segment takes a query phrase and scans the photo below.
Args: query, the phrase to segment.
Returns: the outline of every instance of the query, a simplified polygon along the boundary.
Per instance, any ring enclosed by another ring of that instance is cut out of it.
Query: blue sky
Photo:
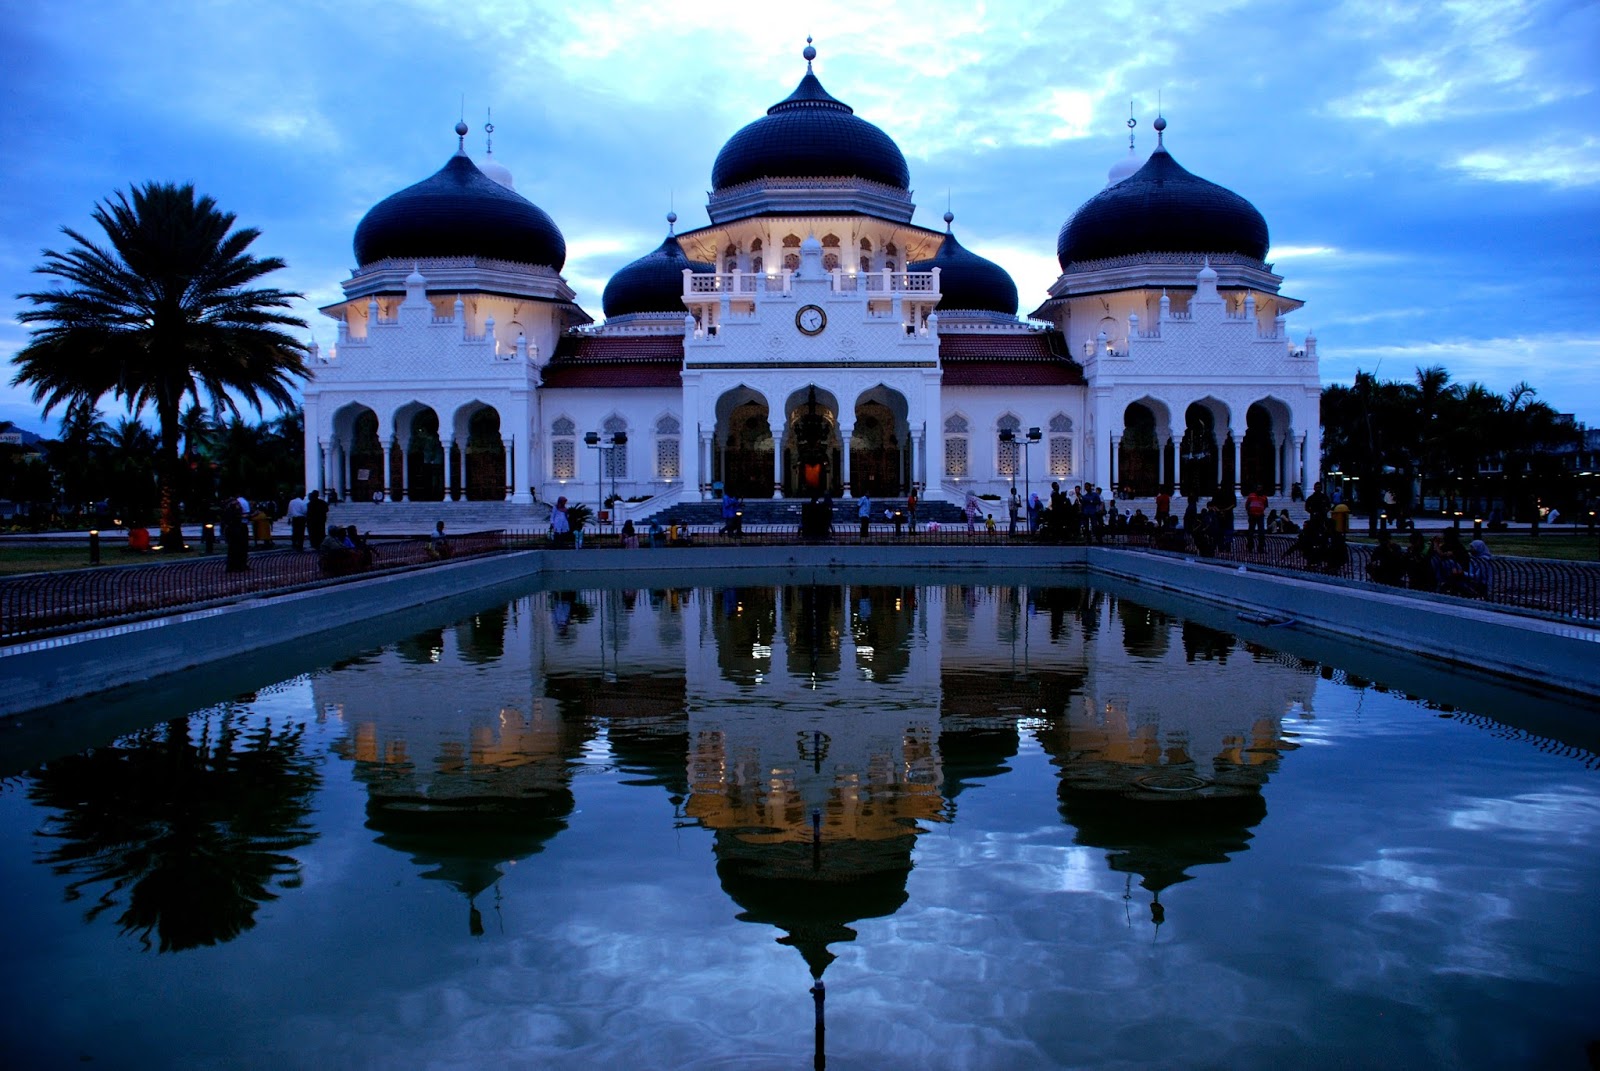
[[[1358,368],[1401,379],[1432,363],[1501,392],[1525,378],[1556,408],[1600,425],[1600,137],[1594,131],[1600,51],[1600,5],[1591,0],[1395,3],[1214,0],[1210,2],[848,3],[551,4],[526,0],[241,3],[69,1],[13,6],[2,40],[4,153],[0,158],[0,360],[26,343],[15,294],[47,282],[29,272],[65,224],[82,230],[96,201],[143,180],[191,181],[263,235],[254,251],[289,261],[273,283],[308,295],[300,311],[325,345],[334,330],[313,308],[334,298],[354,263],[350,238],[363,213],[381,198],[434,172],[451,153],[464,97],[471,152],[481,153],[484,110],[493,108],[496,158],[514,171],[518,190],[552,215],[569,242],[567,277],[594,316],[610,273],[658,244],[670,205],[684,230],[702,224],[711,165],[722,144],[800,80],[805,35],[816,36],[818,75],[830,91],[895,139],[909,161],[921,225],[937,227],[949,195],[962,243],[1011,271],[1028,312],[1056,276],[1055,233],[1125,151],[1130,100],[1142,152],[1151,148],[1159,92],[1172,154],[1190,170],[1243,194],[1265,214],[1284,291],[1309,303],[1289,321],[1295,336],[1316,330],[1325,382],[1348,382]],[[0,390],[0,418],[53,433],[58,412],[47,424],[7,372]]]

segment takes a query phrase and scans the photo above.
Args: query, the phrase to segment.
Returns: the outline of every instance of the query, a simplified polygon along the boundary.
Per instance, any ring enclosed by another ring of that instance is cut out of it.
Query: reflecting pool
[[[524,592],[439,619],[414,613],[384,639],[326,637],[294,659],[60,711],[54,737],[16,728],[0,745],[0,902],[9,923],[0,1049],[12,1067],[536,1068],[1581,1067],[1600,1032],[1600,705],[1546,696],[1238,620],[1224,610],[1123,589],[1015,584],[928,586],[882,577],[863,583]]]

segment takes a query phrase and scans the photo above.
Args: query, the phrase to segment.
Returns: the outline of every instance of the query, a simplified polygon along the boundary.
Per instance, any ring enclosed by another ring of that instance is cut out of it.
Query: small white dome
[[[505,188],[515,190],[512,173],[489,152],[478,165],[479,170],[485,175]]]
[[[1113,185],[1129,177],[1138,171],[1145,164],[1145,159],[1138,156],[1131,147],[1129,153],[1110,168],[1108,172],[1107,186]]]

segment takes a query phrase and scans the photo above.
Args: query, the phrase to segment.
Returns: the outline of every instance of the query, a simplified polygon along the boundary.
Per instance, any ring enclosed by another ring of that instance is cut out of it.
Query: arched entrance
[[[439,418],[433,408],[421,408],[410,413],[406,434],[406,464],[404,469],[406,497],[412,501],[443,501],[445,484],[444,452],[439,434]]]
[[[719,420],[719,451],[714,471],[728,493],[741,498],[771,498],[773,493],[773,439],[769,422],[769,408],[765,400],[750,391],[740,391],[723,399],[729,405],[725,418]]]
[[[350,499],[357,502],[370,502],[375,494],[386,489],[386,454],[379,437],[379,421],[374,411],[363,407],[355,417],[352,428],[347,469],[349,477],[346,490]]]
[[[902,397],[879,387],[857,400],[851,446],[851,486],[853,494],[880,497],[898,497],[905,491],[904,453],[901,448],[905,405]]]
[[[466,497],[469,501],[502,501],[506,496],[506,472],[504,443],[502,438],[500,416],[494,408],[485,406],[472,413],[468,421],[468,433],[463,465]]]
[[[1246,428],[1241,451],[1241,489],[1245,494],[1259,486],[1269,493],[1280,491],[1277,455],[1279,442],[1277,404],[1269,401],[1251,403],[1246,412]]]
[[[1193,403],[1186,409],[1185,420],[1186,426],[1179,451],[1181,463],[1181,491],[1185,497],[1208,496],[1216,494],[1219,486],[1218,463],[1220,445],[1217,438],[1217,419],[1212,410],[1202,403]]]
[[[1116,476],[1119,487],[1131,489],[1135,496],[1151,496],[1157,493],[1161,472],[1156,414],[1145,404],[1135,402],[1128,405],[1123,415],[1123,428],[1117,461]]]
[[[802,497],[836,495],[842,492],[842,476],[839,465],[840,447],[836,418],[836,399],[812,385],[802,395],[791,396],[787,403],[788,418],[785,439],[784,494]]]

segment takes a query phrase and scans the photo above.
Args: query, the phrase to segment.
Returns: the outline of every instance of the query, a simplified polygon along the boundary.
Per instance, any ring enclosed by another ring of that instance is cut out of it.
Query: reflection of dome
[[[1018,307],[1018,293],[1014,282],[1006,271],[998,265],[963,248],[949,230],[933,258],[909,264],[907,270],[913,272],[925,272],[941,268],[939,310],[983,310],[1015,315]],[[947,223],[954,218],[948,211],[945,216]]]
[[[824,841],[817,866],[810,845],[792,843],[753,845],[741,842],[738,832],[717,831],[718,876],[723,889],[742,909],[739,921],[770,925],[786,931],[779,942],[796,948],[806,961],[814,978],[819,978],[835,957],[827,945],[854,940],[856,933],[848,924],[864,919],[890,916],[907,901],[906,880],[912,868],[913,835],[875,841]]]
[[[1076,830],[1075,843],[1108,851],[1112,871],[1140,875],[1142,886],[1155,893],[1190,878],[1187,870],[1197,865],[1226,863],[1231,856],[1247,849],[1252,829],[1264,819],[1268,810],[1260,791],[1208,796],[1188,794],[1170,799],[1130,796],[1118,791],[1074,786],[1063,779],[1058,788],[1061,817]]]
[[[682,297],[684,286],[682,272],[686,269],[696,273],[709,273],[717,271],[713,264],[689,259],[675,236],[669,233],[657,249],[618,270],[605,287],[602,300],[605,317],[610,318],[632,313],[669,312],[685,313]]]
[[[721,149],[712,168],[713,191],[764,178],[856,177],[903,189],[910,185],[907,163],[895,143],[879,128],[855,116],[852,108],[829,95],[811,70],[809,60],[815,50],[807,46],[808,70],[792,95],[768,109],[766,116],[740,129]]]
[[[479,170],[460,150],[436,174],[386,198],[369,211],[355,230],[354,247],[357,262],[362,266],[388,258],[411,259],[430,257],[474,256],[527,264],[546,265],[558,271],[564,266],[566,251],[564,238],[553,220],[534,204]]]
[[[1265,219],[1248,201],[1229,190],[1189,173],[1159,144],[1148,160],[1131,176],[1112,183],[1081,206],[1063,226],[1058,237],[1058,259],[1064,271],[1074,263],[1148,253],[1233,253],[1263,260],[1270,244]]]

